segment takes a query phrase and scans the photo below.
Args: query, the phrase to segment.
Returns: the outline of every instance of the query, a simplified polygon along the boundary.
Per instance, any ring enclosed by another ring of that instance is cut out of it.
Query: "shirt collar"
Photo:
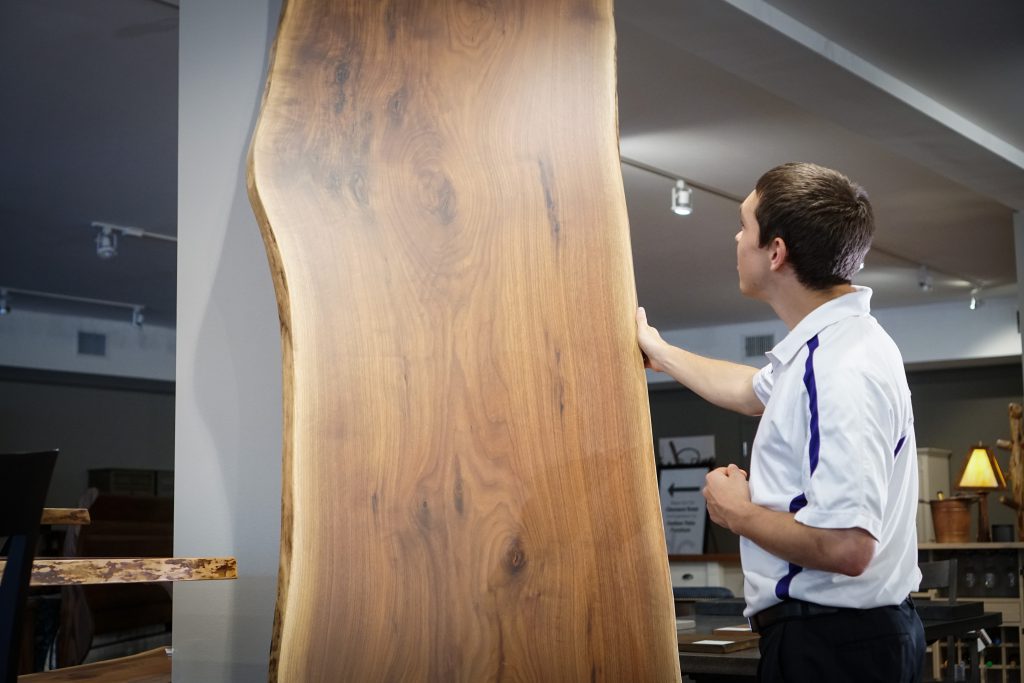
[[[872,290],[866,287],[854,286],[854,291],[831,300],[819,306],[807,315],[770,351],[765,354],[775,367],[788,364],[808,341],[827,327],[846,318],[866,315],[870,314],[870,301]]]

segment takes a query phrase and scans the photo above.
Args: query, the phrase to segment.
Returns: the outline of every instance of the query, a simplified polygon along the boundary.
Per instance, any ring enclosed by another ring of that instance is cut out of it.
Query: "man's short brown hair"
[[[755,188],[758,200],[755,216],[759,226],[759,245],[764,248],[777,236],[786,243],[789,260],[799,282],[811,289],[820,290],[842,284],[848,284],[859,269],[870,246],[874,228],[873,212],[866,191],[839,172],[810,163],[794,162],[777,166],[760,177]]]

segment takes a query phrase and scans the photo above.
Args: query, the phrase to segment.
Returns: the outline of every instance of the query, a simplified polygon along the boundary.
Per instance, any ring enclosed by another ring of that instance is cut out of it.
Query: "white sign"
[[[662,466],[677,466],[712,465],[715,457],[715,439],[714,435],[669,437],[659,439],[659,458]]]
[[[709,469],[701,467],[693,468],[663,469],[660,474],[659,487],[668,554],[672,555],[681,554],[704,554],[703,544],[706,515],[706,502],[701,492]]]

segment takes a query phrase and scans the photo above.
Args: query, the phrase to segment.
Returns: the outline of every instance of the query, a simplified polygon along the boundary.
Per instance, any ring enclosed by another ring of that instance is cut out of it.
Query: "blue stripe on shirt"
[[[817,393],[813,362],[814,351],[819,347],[819,340],[817,334],[807,342],[808,352],[803,380],[809,399],[810,422],[809,429],[810,434],[809,447],[810,474],[813,475],[818,465],[820,445],[819,418],[817,400]],[[804,569],[798,565],[789,563],[789,572],[776,584],[775,593],[780,600],[788,599],[791,580]],[[807,505],[806,495],[802,492],[792,500],[789,507],[790,512],[796,512]]]
[[[808,353],[803,381],[808,393],[810,416],[810,435],[809,446],[810,474],[814,473],[818,464],[820,445],[819,420],[816,386],[813,363],[814,352],[819,347],[819,340],[817,334],[807,342]]]

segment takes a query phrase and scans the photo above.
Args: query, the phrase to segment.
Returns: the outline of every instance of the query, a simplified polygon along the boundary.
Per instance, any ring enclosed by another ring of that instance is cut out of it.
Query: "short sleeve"
[[[853,369],[841,369],[824,376],[810,374],[815,389],[809,402],[811,432],[806,454],[811,474],[805,493],[807,505],[795,513],[796,521],[818,528],[862,528],[876,538],[880,538],[883,513],[893,467],[892,438],[895,412],[891,401],[876,381]]]
[[[754,393],[763,405],[767,405],[772,392],[774,379],[772,364],[768,364],[759,370],[753,377],[752,381]]]

